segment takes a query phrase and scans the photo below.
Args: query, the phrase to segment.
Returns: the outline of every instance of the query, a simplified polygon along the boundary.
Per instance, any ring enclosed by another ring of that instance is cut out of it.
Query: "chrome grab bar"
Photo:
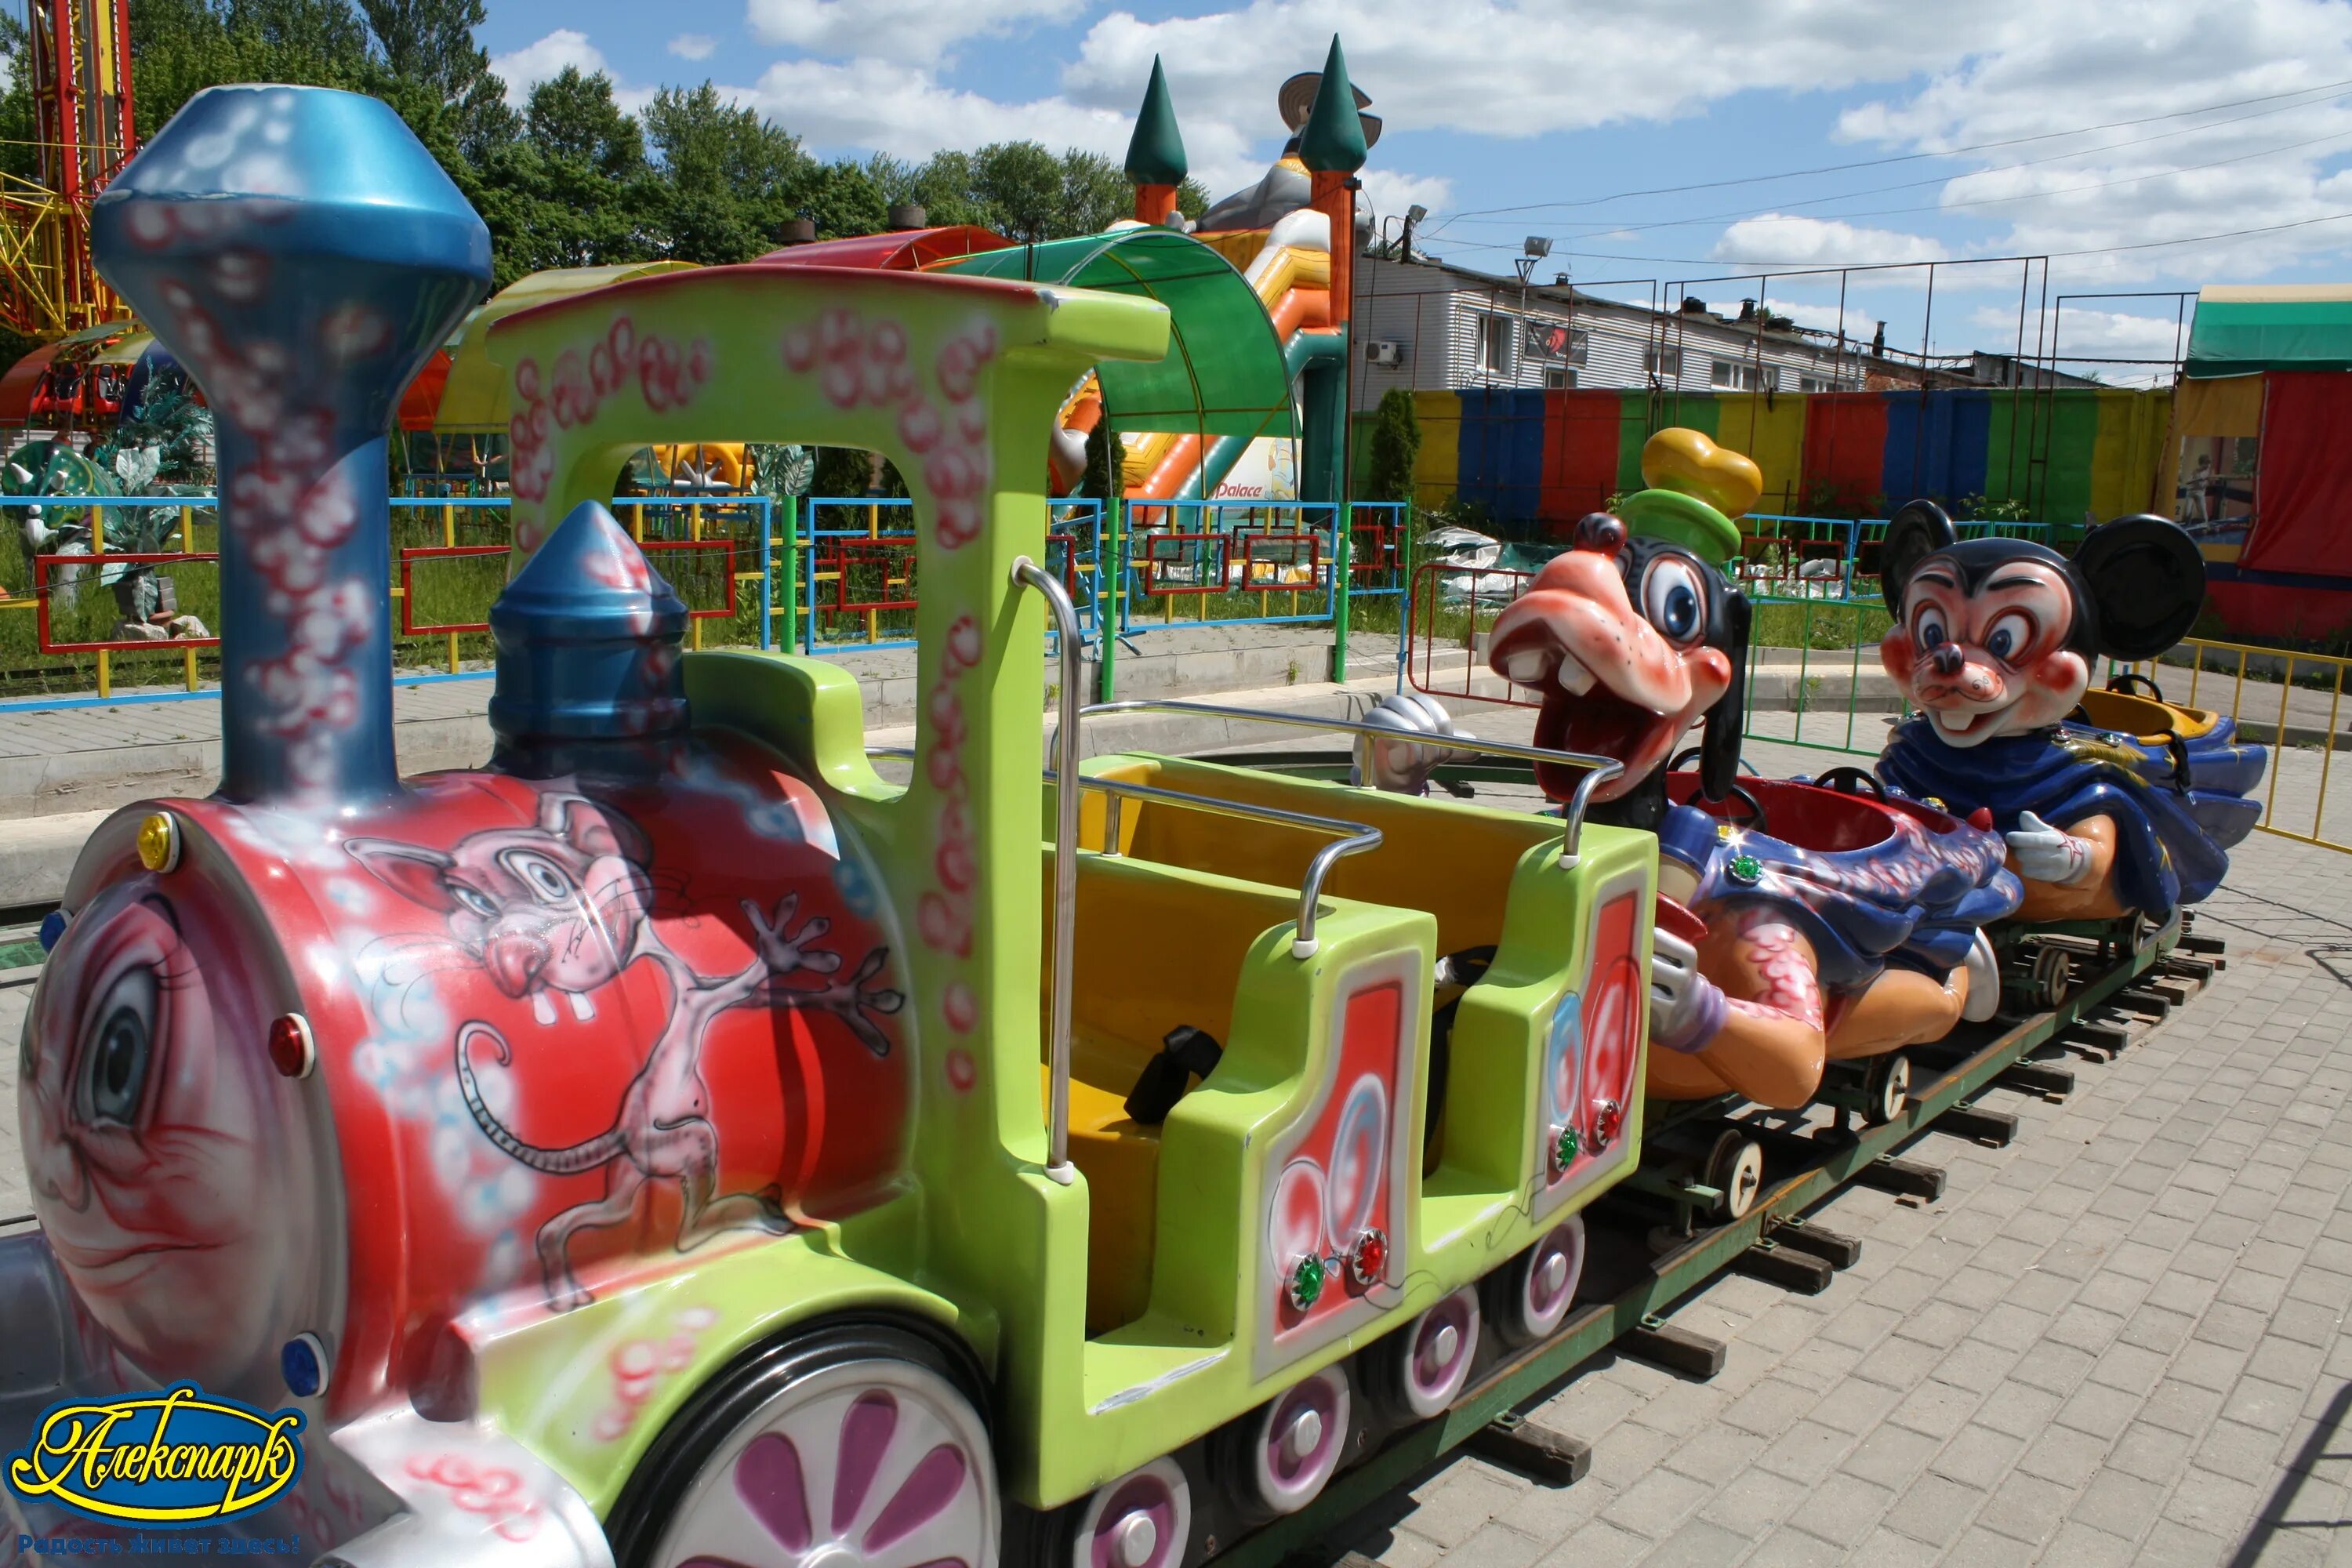
[[[1079,720],[1097,715],[1147,711],[1188,713],[1228,720],[1351,734],[1360,738],[1357,767],[1360,784],[1369,772],[1361,753],[1364,740],[1399,742],[1480,753],[1569,763],[1585,769],[1563,811],[1563,835],[1559,863],[1564,868],[1574,867],[1582,824],[1592,795],[1599,786],[1623,775],[1623,764],[1615,759],[1513,742],[1480,740],[1465,736],[1433,736],[1421,742],[1401,731],[1361,721],[1262,711],[1187,700],[1145,699],[1091,704],[1079,709]]]
[[[1110,796],[1110,826],[1116,827],[1118,802],[1122,799],[1154,802],[1228,816],[1338,835],[1338,841],[1321,847],[1310,860],[1301,884],[1299,910],[1291,954],[1301,960],[1313,956],[1319,947],[1316,931],[1322,889],[1332,867],[1340,858],[1378,848],[1384,840],[1381,829],[1359,823],[1118,780],[1080,774],[1080,790],[1093,789]],[[1104,854],[1118,854],[1108,840]]]
[[[1301,885],[1299,915],[1292,946],[1293,957],[1310,958],[1318,947],[1316,931],[1321,893],[1331,866],[1344,857],[1379,847],[1384,838],[1380,829],[1365,824],[1080,773],[1080,794],[1090,789],[1108,795],[1103,858],[1118,858],[1122,800],[1153,801],[1207,813],[1338,835],[1340,841],[1327,847],[1311,858]],[[867,757],[910,761],[915,754],[910,748],[867,746]],[[1058,775],[1050,769],[1044,775],[1046,781],[1058,784]]]
[[[1050,1028],[1051,1070],[1047,1178],[1069,1185],[1076,1175],[1068,1158],[1071,1023],[1080,795],[1077,791],[1056,789],[1057,817],[1055,847],[1055,900]],[[1079,774],[1083,643],[1076,610],[1063,584],[1025,554],[1015,557],[1010,570],[1013,588],[1031,587],[1044,597],[1058,633],[1060,672],[1056,775],[1074,777]]]

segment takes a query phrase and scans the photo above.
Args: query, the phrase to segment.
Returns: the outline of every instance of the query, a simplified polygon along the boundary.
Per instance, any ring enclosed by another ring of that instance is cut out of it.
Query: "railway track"
[[[1705,1163],[1633,1183],[1587,1210],[1587,1261],[1578,1305],[1552,1337],[1487,1364],[1444,1413],[1403,1430],[1332,1480],[1307,1508],[1264,1525],[1217,1552],[1217,1563],[1244,1568],[1339,1560],[1349,1521],[1461,1448],[1547,1485],[1572,1485],[1591,1465],[1591,1445],[1520,1415],[1589,1360],[1612,1348],[1703,1382],[1721,1370],[1728,1346],[1674,1324],[1674,1309],[1725,1272],[1748,1272],[1787,1289],[1813,1295],[1859,1258],[1864,1243],[1810,1222],[1807,1215],[1851,1184],[1874,1186],[1932,1201],[1943,1192],[1944,1173],[1918,1145],[1934,1134],[2005,1146],[2017,1121],[1983,1100],[1990,1089],[2061,1098],[2074,1087],[2074,1068],[2111,1061],[2193,998],[2226,960],[2220,940],[2198,936],[2179,916],[2172,925],[2137,939],[2066,928],[2031,935],[2034,943],[2066,953],[2074,977],[2063,998],[2025,1016],[1964,1027],[1938,1046],[1912,1048],[1913,1079],[1894,1114],[1877,1121],[1832,1097],[1798,1116],[1714,1106],[1661,1115],[1654,1121],[1669,1155],[1693,1127],[1749,1139],[1762,1154],[1761,1169],[1737,1217],[1727,1217]]]

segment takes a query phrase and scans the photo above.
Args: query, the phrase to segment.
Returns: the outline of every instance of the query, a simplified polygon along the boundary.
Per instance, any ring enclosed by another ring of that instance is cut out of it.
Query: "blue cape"
[[[1941,976],[1962,963],[1979,927],[2010,915],[2021,900],[2021,884],[2004,868],[2005,846],[1999,837],[1957,821],[1946,831],[1932,831],[1908,814],[1891,812],[1889,838],[1859,850],[1824,851],[1803,847],[1750,827],[1721,835],[1722,820],[1688,805],[1670,806],[1658,829],[1661,852],[1685,864],[1700,879],[1689,907],[1704,917],[1710,909],[1764,904],[1801,931],[1814,949],[1823,985],[1843,991],[1867,984],[1893,960]],[[1753,880],[1733,875],[1733,861],[1743,856],[1755,859]]]
[[[2263,804],[2249,797],[2265,773],[2268,748],[2238,740],[2233,720],[2219,716],[2205,733],[2184,740],[2189,764],[2187,783],[2190,814],[2222,849],[2233,847],[2252,832],[2263,815]],[[2176,763],[2169,747],[2160,741],[2151,743],[2133,735],[2098,728],[2077,720],[2063,722],[2063,731],[2129,750],[2137,759],[2136,769],[2150,785],[2169,786],[2175,784]]]
[[[1897,725],[1876,770],[1887,784],[1916,798],[1938,800],[1958,815],[1989,808],[1998,831],[2013,831],[2026,811],[2062,829],[2096,816],[2109,816],[2118,826],[2115,888],[2122,902],[2163,921],[2179,904],[2201,901],[2220,884],[2228,868],[2228,853],[2200,818],[2191,793],[2149,780],[2129,747],[2108,743],[2103,731],[2055,728],[1958,749],[1941,741],[1924,715]]]

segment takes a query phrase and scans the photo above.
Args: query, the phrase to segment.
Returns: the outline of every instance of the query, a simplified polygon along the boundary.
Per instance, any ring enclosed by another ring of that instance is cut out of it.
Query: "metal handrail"
[[[1047,1178],[1067,1186],[1076,1176],[1068,1157],[1071,1026],[1079,810],[1078,791],[1056,789],[1057,817],[1055,847],[1055,906],[1050,1028],[1051,1063]],[[1076,777],[1079,772],[1083,643],[1076,607],[1060,580],[1023,553],[1011,563],[1013,586],[1033,588],[1044,597],[1058,630],[1060,670],[1056,775]]]
[[[1301,884],[1297,930],[1291,945],[1294,958],[1312,957],[1318,945],[1316,930],[1322,889],[1331,866],[1347,856],[1377,848],[1385,841],[1381,830],[1368,824],[1079,773],[1080,793],[1091,789],[1110,797],[1102,857],[1119,857],[1118,803],[1123,799],[1150,801],[1223,816],[1340,835],[1340,841],[1327,847],[1311,858]],[[867,746],[865,752],[869,758],[912,761],[916,754],[911,747]],[[1058,773],[1047,769],[1043,777],[1058,786]]]
[[[1148,711],[1188,713],[1230,720],[1357,735],[1361,740],[1397,742],[1480,753],[1570,763],[1585,769],[1563,810],[1563,835],[1559,860],[1562,868],[1574,868],[1584,817],[1595,789],[1624,774],[1623,763],[1614,759],[1531,745],[1453,735],[1416,740],[1405,731],[1358,721],[1328,719],[1235,708],[1186,700],[1140,699],[1086,705],[1079,711],[1080,721],[1096,715]],[[1359,784],[1370,775],[1359,745],[1357,768]]]
[[[1080,790],[1094,789],[1113,797],[1154,802],[1218,815],[1340,835],[1339,841],[1322,847],[1310,860],[1301,884],[1297,929],[1292,943],[1292,956],[1302,960],[1312,956],[1319,948],[1316,930],[1322,889],[1332,866],[1347,856],[1377,848],[1385,841],[1380,828],[1360,823],[1118,780],[1079,774]],[[1116,856],[1115,841],[1107,839],[1105,854]]]

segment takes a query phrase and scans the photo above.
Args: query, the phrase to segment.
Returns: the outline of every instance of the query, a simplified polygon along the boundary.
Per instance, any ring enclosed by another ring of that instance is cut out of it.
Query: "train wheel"
[[[607,1529],[624,1568],[692,1568],[717,1563],[756,1563],[782,1568],[913,1568],[949,1560],[990,1568],[997,1562],[1002,1521],[992,1450],[965,1367],[932,1342],[898,1329],[862,1324],[819,1331],[770,1348],[716,1379],[676,1416],[630,1479]]]
[[[1867,1099],[1864,1117],[1871,1125],[1886,1125],[1900,1117],[1908,1104],[1912,1071],[1910,1058],[1903,1052],[1895,1052],[1872,1059],[1864,1074],[1864,1089]]]
[[[1228,1428],[1228,1444],[1241,1499],[1261,1514],[1283,1515],[1298,1511],[1320,1494],[1346,1449],[1351,1417],[1351,1399],[1346,1373],[1338,1364],[1311,1375]]]
[[[1095,1491],[1077,1517],[1067,1559],[1073,1568],[1176,1568],[1184,1559],[1192,1535],[1192,1509],[1189,1484],[1181,1466],[1165,1456]]]
[[[1741,1219],[1752,1209],[1763,1180],[1763,1152],[1760,1146],[1737,1131],[1727,1131],[1716,1141],[1706,1165],[1706,1184],[1721,1194],[1717,1205],[1717,1218],[1727,1221]]]
[[[2064,1002],[2072,988],[2071,957],[2064,949],[2045,942],[2034,960],[2033,975],[2040,1007],[2046,1009],[2055,1008]]]
[[[1446,1409],[1467,1380],[1480,1339],[1483,1317],[1476,1288],[1465,1287],[1439,1300],[1383,1342],[1375,1352],[1388,1401],[1398,1411],[1423,1420]]]
[[[1559,1327],[1572,1305],[1585,1255],[1585,1227],[1581,1215],[1572,1215],[1488,1278],[1487,1316],[1505,1341],[1525,1345],[1547,1338]]]

